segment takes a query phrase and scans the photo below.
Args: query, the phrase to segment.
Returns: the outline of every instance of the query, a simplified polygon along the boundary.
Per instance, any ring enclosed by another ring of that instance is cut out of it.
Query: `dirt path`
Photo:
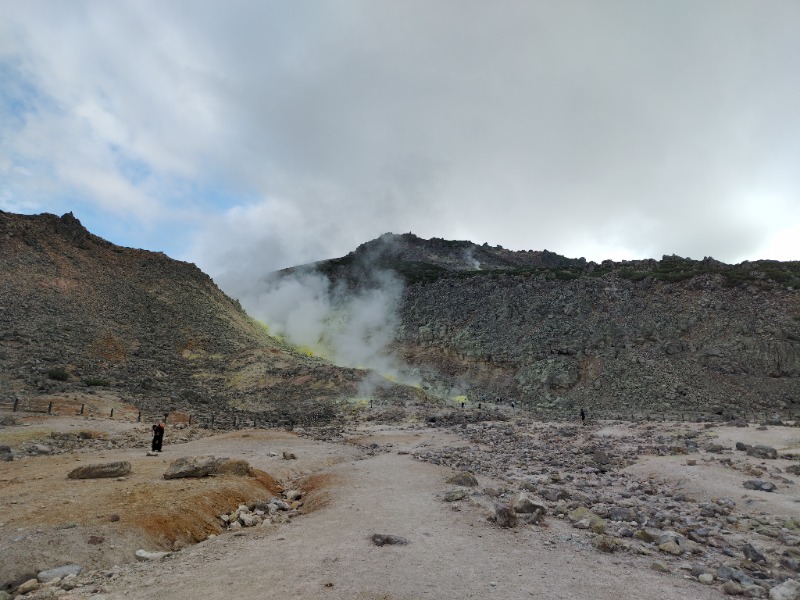
[[[227,534],[198,544],[160,562],[123,566],[95,598],[131,598],[173,600],[201,597],[229,597],[245,600],[271,598],[386,599],[539,598],[645,599],[720,598],[720,593],[696,583],[649,570],[650,559],[625,555],[604,555],[587,546],[584,538],[573,534],[572,528],[555,519],[548,519],[549,526],[502,530],[485,521],[485,511],[468,500],[451,504],[442,501],[449,470],[416,461],[404,452],[422,444],[443,444],[442,432],[418,434],[385,431],[372,438],[393,441],[392,451],[361,460],[344,462],[325,468],[327,506],[285,525],[242,530],[241,535]],[[368,540],[374,532],[406,537],[408,544],[377,547]]]

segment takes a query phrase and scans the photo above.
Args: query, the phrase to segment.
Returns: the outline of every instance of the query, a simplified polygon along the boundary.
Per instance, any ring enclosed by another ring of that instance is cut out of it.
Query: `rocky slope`
[[[278,413],[305,412],[353,395],[365,373],[352,369],[345,369],[299,354],[272,337],[193,264],[175,261],[162,254],[116,246],[88,232],[72,214],[25,216],[0,212],[0,402],[110,390],[122,400],[156,413],[181,409],[193,412],[235,408]]]
[[[386,234],[340,259],[316,263],[313,268],[353,287],[377,284],[381,279],[364,275],[382,270],[395,271],[406,283],[399,305],[400,323],[393,346],[398,355],[421,370],[430,385],[441,390],[462,390],[472,402],[499,397],[530,409],[562,413],[583,406],[597,412],[672,414],[710,412],[725,416],[765,410],[796,414],[800,407],[800,262],[759,261],[730,266],[708,258],[699,262],[670,255],[657,260],[594,263],[546,252],[518,252],[460,241],[425,240],[410,234]]]

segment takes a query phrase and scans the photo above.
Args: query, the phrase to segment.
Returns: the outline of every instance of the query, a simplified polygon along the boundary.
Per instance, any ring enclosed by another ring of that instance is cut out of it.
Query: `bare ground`
[[[12,445],[35,429],[61,431],[91,427],[114,436],[135,433],[141,436],[140,447],[29,457],[0,464],[0,582],[16,583],[46,568],[74,562],[96,572],[82,576],[84,585],[60,598],[159,598],[232,597],[242,600],[284,597],[344,599],[489,598],[698,599],[723,597],[721,591],[677,574],[657,573],[650,568],[653,558],[631,554],[603,554],[589,546],[586,535],[561,520],[548,517],[544,525],[501,529],[486,520],[487,510],[473,499],[451,504],[442,501],[452,470],[414,460],[414,449],[463,444],[463,440],[447,432],[419,427],[363,427],[344,444],[314,441],[280,430],[242,430],[171,444],[169,431],[162,456],[146,456],[149,438],[146,426],[108,420],[53,417],[29,425],[0,428],[0,443]],[[628,468],[646,476],[652,474],[700,497],[725,495],[765,513],[800,517],[796,493],[766,494],[744,490],[729,468],[710,461],[687,467],[685,457],[650,457]],[[304,513],[287,523],[223,533],[217,515],[240,504],[268,498],[287,486],[306,490]],[[256,478],[224,477],[164,481],[162,474],[175,457],[209,455],[244,459],[261,472]],[[134,473],[121,480],[67,480],[66,473],[79,464],[130,460]],[[797,429],[770,429],[784,437],[749,429],[732,431],[715,430],[720,438],[793,448],[798,445]],[[135,563],[132,556],[138,548],[181,550],[158,562]],[[374,533],[401,535],[408,544],[377,547],[369,541]],[[390,448],[388,452],[368,452],[371,443]],[[613,427],[604,432],[612,438],[624,432]],[[298,460],[283,460],[283,450],[294,453]],[[479,474],[481,487],[496,483]]]

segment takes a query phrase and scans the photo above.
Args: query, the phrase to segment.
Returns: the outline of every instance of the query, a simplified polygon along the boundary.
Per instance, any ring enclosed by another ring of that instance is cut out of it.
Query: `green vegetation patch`
[[[56,367],[48,370],[47,374],[48,378],[58,381],[65,381],[69,379],[69,373],[62,367]]]

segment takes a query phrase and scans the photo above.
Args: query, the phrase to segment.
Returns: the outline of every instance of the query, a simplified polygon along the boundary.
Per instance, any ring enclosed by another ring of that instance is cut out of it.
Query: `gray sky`
[[[387,231],[499,244],[512,249],[545,249],[593,260],[656,257],[671,254],[736,262],[760,258],[800,260],[800,4],[795,0],[476,1],[468,0],[204,1],[0,0],[0,209],[25,213],[73,211],[90,230],[116,243],[158,250],[196,263],[216,278],[230,270],[251,278],[273,269],[343,254]]]

